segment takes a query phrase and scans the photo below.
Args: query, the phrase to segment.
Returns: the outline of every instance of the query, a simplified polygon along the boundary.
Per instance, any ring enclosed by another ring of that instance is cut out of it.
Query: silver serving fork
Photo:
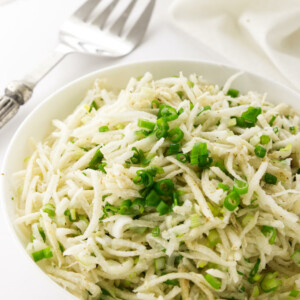
[[[17,112],[20,106],[27,102],[30,98],[34,88],[41,79],[68,54],[78,52],[96,55],[114,57],[121,57],[131,52],[139,43],[144,35],[151,17],[155,2],[155,0],[141,1],[146,4],[127,33],[124,33],[124,28],[130,16],[133,15],[132,11],[136,5],[137,0],[130,0],[122,13],[111,25],[107,26],[107,20],[114,10],[120,0],[113,0],[96,15],[93,17],[101,0],[87,0],[82,6],[78,8],[72,16],[63,24],[59,33],[60,41],[57,47],[49,57],[41,64],[20,81],[14,81],[7,85],[4,96],[0,98],[0,128],[10,120]]]

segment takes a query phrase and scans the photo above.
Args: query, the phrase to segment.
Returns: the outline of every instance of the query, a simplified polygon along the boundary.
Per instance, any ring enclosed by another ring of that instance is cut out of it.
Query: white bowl
[[[85,93],[95,78],[99,77],[106,78],[111,86],[117,88],[121,88],[125,86],[130,77],[135,76],[136,77],[148,71],[154,75],[154,78],[160,78],[174,75],[182,71],[185,75],[193,73],[201,74],[206,79],[211,82],[222,86],[228,78],[239,70],[223,65],[204,62],[200,61],[178,60],[173,60],[167,61],[147,61],[111,67],[94,72],[80,78],[72,82],[50,96],[33,111],[25,120],[21,125],[15,134],[7,150],[2,169],[5,175],[0,180],[0,195],[4,210],[7,217],[9,226],[25,259],[30,260],[30,268],[39,270],[31,274],[38,274],[39,278],[33,278],[30,280],[38,281],[38,285],[46,291],[51,291],[51,295],[56,295],[55,299],[75,299],[72,295],[56,284],[44,273],[40,270],[27,253],[24,248],[26,242],[23,237],[19,234],[14,226],[14,202],[11,201],[12,193],[11,175],[15,172],[24,168],[24,158],[30,154],[30,148],[27,141],[32,137],[38,141],[43,140],[50,132],[52,128],[51,123],[51,119],[63,119],[74,110],[76,106],[82,99]],[[276,104],[284,102],[300,111],[300,95],[290,89],[279,84],[268,80],[256,75],[245,72],[233,82],[233,87],[243,92],[251,90],[262,93],[266,92],[268,95],[267,100]]]

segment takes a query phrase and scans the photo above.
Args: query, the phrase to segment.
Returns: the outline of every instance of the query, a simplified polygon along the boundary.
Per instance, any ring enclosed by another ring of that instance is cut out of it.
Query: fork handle
[[[65,55],[71,52],[70,50],[62,45],[59,45],[43,63],[39,65],[30,73],[25,76],[23,80],[19,81],[14,81],[8,84],[5,90],[4,96],[0,97],[0,128],[4,126],[17,112],[19,110],[20,106],[27,102],[32,96],[33,90],[37,83],[54,67],[65,57]]]

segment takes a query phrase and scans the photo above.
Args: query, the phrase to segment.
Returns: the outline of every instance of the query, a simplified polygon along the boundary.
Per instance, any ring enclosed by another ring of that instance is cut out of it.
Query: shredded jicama
[[[149,72],[139,79],[131,78],[126,88],[118,93],[107,89],[103,80],[96,80],[83,101],[65,121],[53,120],[55,130],[42,142],[35,143],[36,149],[27,162],[26,170],[15,174],[17,186],[15,197],[17,214],[16,223],[28,238],[27,250],[43,270],[56,282],[81,299],[158,299],[286,299],[300,294],[300,180],[300,115],[288,106],[281,104],[276,106],[266,101],[266,96],[251,92],[244,94],[230,88],[238,73],[227,80],[223,89],[208,83],[200,76],[193,74],[187,78],[181,73],[177,76],[154,80]]]

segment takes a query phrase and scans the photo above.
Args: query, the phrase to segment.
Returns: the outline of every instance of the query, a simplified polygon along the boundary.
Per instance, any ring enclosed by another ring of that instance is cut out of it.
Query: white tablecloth
[[[100,68],[124,62],[149,59],[180,58],[194,58],[222,62],[222,58],[171,25],[167,17],[167,10],[173,0],[157,0],[157,4],[147,33],[141,45],[132,54],[120,59],[115,59],[74,55],[68,57],[39,84],[34,92],[33,98],[23,107],[15,118],[0,131],[0,162],[2,162],[9,141],[21,122],[33,108],[50,94],[68,82],[84,74]],[[0,5],[0,91],[3,91],[5,84],[11,80],[18,79],[46,56],[56,46],[58,29],[63,21],[83,0],[12,0]],[[39,283],[39,271],[31,269],[29,262],[24,260],[8,231],[1,211],[0,216],[0,234],[1,238],[0,255],[0,299],[19,300],[45,300],[62,299],[57,292]]]

